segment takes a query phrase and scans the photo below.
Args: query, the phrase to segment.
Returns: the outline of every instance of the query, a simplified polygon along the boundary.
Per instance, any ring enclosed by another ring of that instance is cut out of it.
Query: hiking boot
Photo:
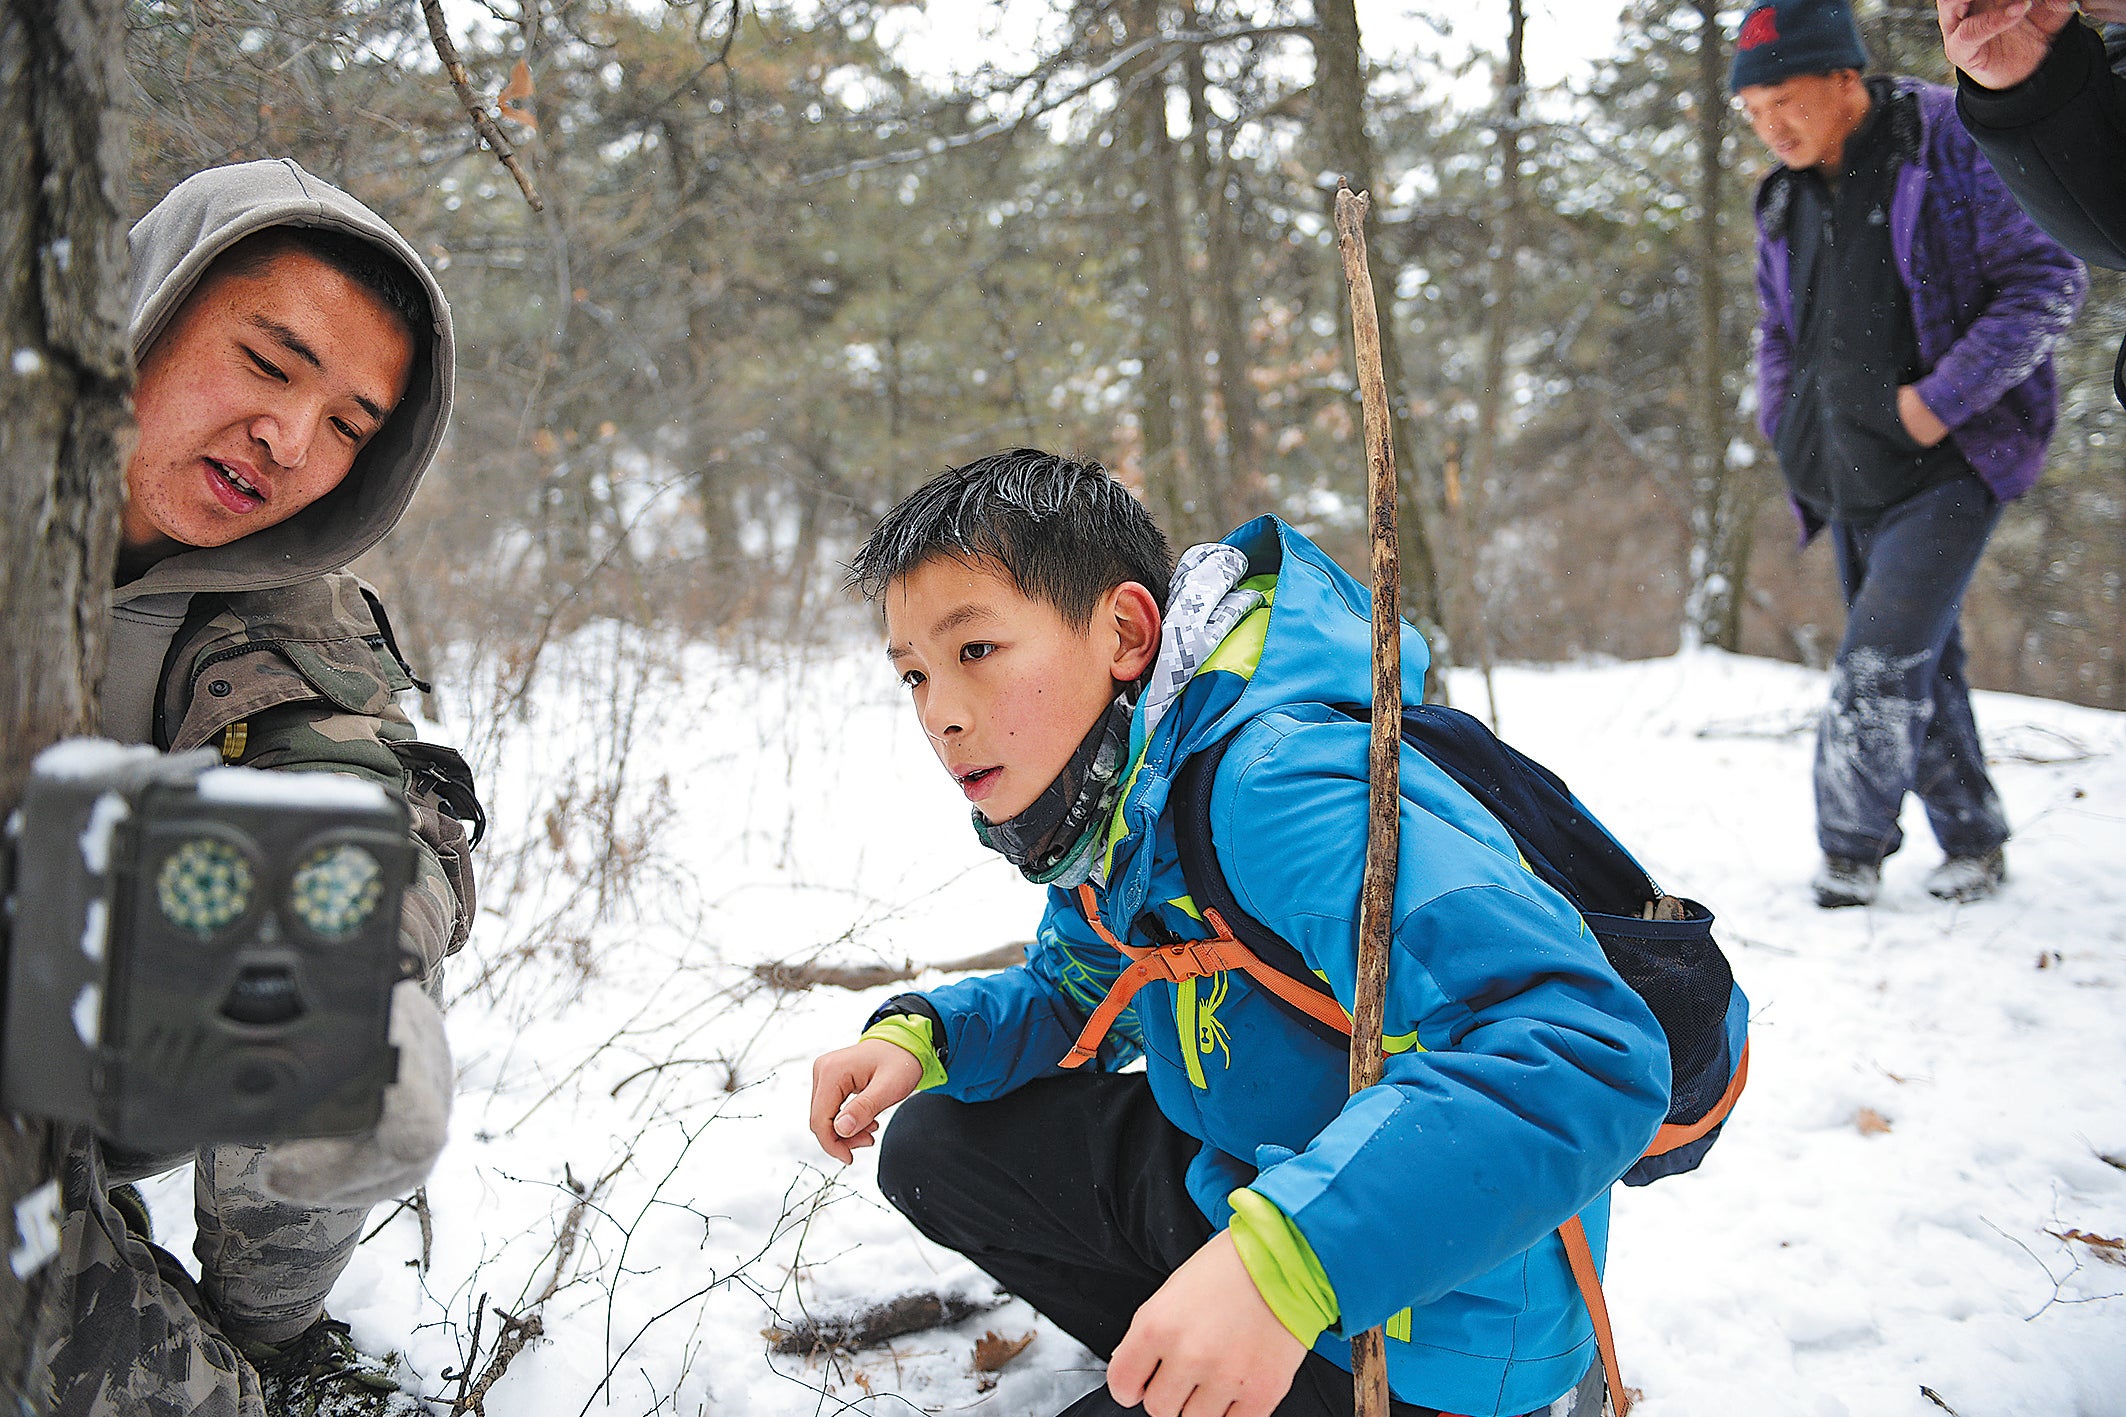
[[[2005,879],[2005,862],[2003,849],[1996,849],[1980,855],[1949,856],[1927,876],[1926,887],[1929,894],[1941,900],[1956,903],[1971,903],[1989,898],[1998,892]]]
[[[1826,855],[1811,882],[1815,903],[1825,909],[1870,905],[1877,896],[1880,886],[1879,863]]]
[[[274,1345],[249,1340],[239,1345],[259,1375],[267,1417],[386,1417],[423,1412],[424,1408],[401,1393],[392,1374],[393,1362],[367,1354],[354,1345],[345,1322],[323,1316],[296,1337]]]

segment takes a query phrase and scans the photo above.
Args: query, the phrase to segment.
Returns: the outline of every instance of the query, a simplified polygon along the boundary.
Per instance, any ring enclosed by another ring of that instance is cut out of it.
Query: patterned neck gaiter
[[[978,840],[1007,859],[1033,884],[1071,888],[1091,878],[1100,835],[1120,789],[1138,686],[1132,683],[1119,692],[1107,712],[1096,722],[1057,778],[1021,813],[1005,822],[989,824],[978,809],[971,814]]]

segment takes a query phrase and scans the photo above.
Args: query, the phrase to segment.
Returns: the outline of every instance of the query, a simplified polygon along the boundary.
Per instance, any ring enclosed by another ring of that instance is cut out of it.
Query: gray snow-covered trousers
[[[2004,811],[1987,773],[1969,697],[1958,621],[1963,597],[2002,507],[1974,473],[1917,492],[1868,523],[1833,522],[1829,529],[1849,615],[1818,737],[1814,774],[1819,843],[1825,855],[1877,863],[1903,844],[1898,819],[1907,791],[1919,795],[1937,840],[1949,856],[1984,855],[2009,836]]]

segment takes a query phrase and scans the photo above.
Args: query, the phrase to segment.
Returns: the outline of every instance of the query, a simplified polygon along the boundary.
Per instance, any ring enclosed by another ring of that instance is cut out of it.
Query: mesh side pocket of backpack
[[[1612,965],[1624,982],[1645,1000],[1668,1040],[1672,1075],[1668,1124],[1688,1125],[1703,1119],[1723,1098],[1736,1068],[1726,1024],[1735,985],[1731,967],[1712,936],[1713,913],[1696,901],[1682,901],[1687,917],[1677,921],[1652,921],[1589,913],[1587,920]],[[1638,1185],[1695,1168],[1719,1134],[1718,1126],[1701,1138],[1665,1154],[1641,1158],[1623,1178],[1626,1185]]]

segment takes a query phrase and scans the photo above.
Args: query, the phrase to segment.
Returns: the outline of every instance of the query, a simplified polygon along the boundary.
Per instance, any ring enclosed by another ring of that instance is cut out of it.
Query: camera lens
[[[155,881],[160,912],[173,926],[202,935],[215,933],[241,917],[249,909],[254,881],[252,866],[242,851],[230,843],[213,837],[198,837],[181,844],[165,858]]]
[[[257,1026],[271,1026],[285,1024],[303,1015],[304,1006],[293,972],[285,966],[248,966],[240,972],[222,1006],[223,1015],[235,1022]]]
[[[339,843],[319,848],[304,859],[292,876],[289,902],[292,913],[313,933],[331,939],[346,937],[361,928],[375,912],[383,894],[381,865],[369,851],[349,843]]]

